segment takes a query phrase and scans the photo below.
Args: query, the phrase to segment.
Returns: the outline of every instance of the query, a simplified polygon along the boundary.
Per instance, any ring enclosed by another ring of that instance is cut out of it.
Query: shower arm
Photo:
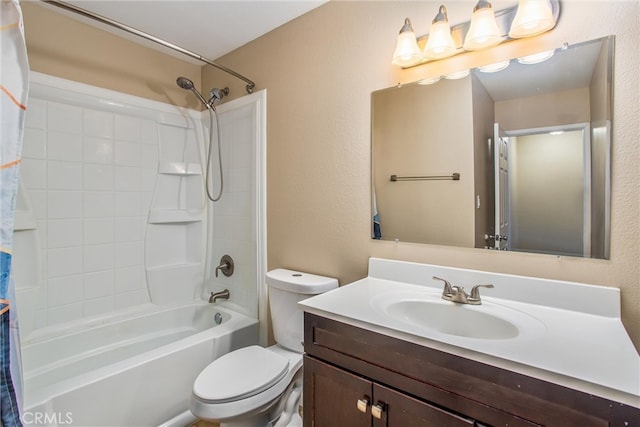
[[[83,16],[122,30],[164,46],[208,64],[237,78],[247,83],[246,88],[247,93],[252,93],[255,87],[255,83],[249,79],[233,70],[221,65],[217,64],[210,60],[200,55],[176,45],[154,36],[111,19],[94,13],[84,9],[75,6],[68,3],[56,0],[40,0],[44,3],[52,5]]]

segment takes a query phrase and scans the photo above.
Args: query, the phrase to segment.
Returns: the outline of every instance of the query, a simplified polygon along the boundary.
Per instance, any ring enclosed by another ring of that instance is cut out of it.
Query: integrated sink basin
[[[505,306],[489,302],[478,305],[461,304],[443,300],[438,294],[427,292],[422,292],[416,288],[416,292],[385,293],[378,295],[371,299],[371,303],[374,309],[380,313],[417,330],[423,330],[429,334],[442,334],[465,338],[491,340],[506,340],[541,334],[544,330],[544,325],[533,317]]]
[[[470,338],[493,339],[510,339],[518,336],[519,330],[513,323],[479,310],[453,303],[438,303],[430,301],[409,300],[392,303],[386,309],[386,313],[390,315],[419,326],[430,328],[442,333]]]

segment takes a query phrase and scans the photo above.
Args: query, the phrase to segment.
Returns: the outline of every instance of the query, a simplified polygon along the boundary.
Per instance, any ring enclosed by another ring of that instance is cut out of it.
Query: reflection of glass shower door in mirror
[[[509,132],[509,157],[511,206],[511,227],[510,244],[511,250],[577,256],[589,256],[591,244],[590,197],[591,180],[590,163],[590,135],[588,123],[568,126]]]
[[[508,137],[505,132],[501,129],[498,123],[494,123],[494,156],[495,208],[494,215],[495,225],[494,248],[500,250],[511,250],[510,229],[510,209],[509,172],[509,160],[508,149],[509,151]]]

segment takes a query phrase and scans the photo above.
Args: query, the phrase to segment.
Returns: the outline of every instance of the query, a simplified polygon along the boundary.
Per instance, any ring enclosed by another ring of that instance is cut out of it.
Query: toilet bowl
[[[303,313],[297,306],[297,302],[338,287],[336,279],[283,269],[267,272],[266,281],[268,288],[273,330],[276,344],[266,348],[254,345],[231,352],[215,360],[200,373],[194,383],[189,409],[197,418],[218,423],[225,427],[255,427],[297,425],[301,423],[297,414],[298,405],[295,400],[300,400],[302,384],[303,322]]]

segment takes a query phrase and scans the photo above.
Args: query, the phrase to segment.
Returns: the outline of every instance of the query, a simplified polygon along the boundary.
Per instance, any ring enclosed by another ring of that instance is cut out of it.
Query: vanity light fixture
[[[465,38],[463,46],[464,50],[479,50],[498,45],[502,40],[502,34],[496,22],[495,14],[491,5],[487,0],[479,0],[474,9],[469,28]]]
[[[441,80],[441,77],[439,76],[437,77],[426,78],[418,81],[417,83],[420,85],[428,85],[436,83]]]
[[[488,0],[478,0],[470,21],[455,25],[450,28],[446,7],[441,5],[436,16],[432,22],[430,33],[416,38],[408,17],[400,32],[393,58],[392,63],[403,68],[408,68],[433,60],[443,59],[466,51],[486,49],[516,38],[530,37],[538,35],[551,29],[556,25],[560,12],[560,0],[520,0],[517,6],[495,12]],[[424,50],[420,58],[420,47],[425,39]],[[464,41],[461,46],[455,43]]]
[[[509,37],[514,38],[519,38],[535,36],[547,31],[555,26],[555,21],[551,7],[548,0],[519,0],[516,16],[512,22],[509,33]]]
[[[451,29],[448,20],[446,7],[441,5],[437,14],[432,23],[428,41],[424,49],[424,56],[428,59],[442,59],[451,56],[456,53],[456,47],[451,34]]]
[[[529,65],[537,64],[545,61],[551,58],[554,54],[554,50],[550,50],[552,51],[547,51],[521,57],[516,59],[520,64]]]
[[[461,79],[468,76],[470,73],[470,69],[454,72],[444,75],[444,78],[450,80],[454,80]]]
[[[501,71],[505,69],[510,65],[510,60],[505,60],[507,61],[503,61],[478,67],[477,69],[482,72],[487,73],[492,73]]]
[[[416,37],[409,18],[405,18],[405,22],[398,35],[396,47],[393,57],[392,64],[398,66],[411,66],[417,64],[423,59],[421,51],[417,43]]]

